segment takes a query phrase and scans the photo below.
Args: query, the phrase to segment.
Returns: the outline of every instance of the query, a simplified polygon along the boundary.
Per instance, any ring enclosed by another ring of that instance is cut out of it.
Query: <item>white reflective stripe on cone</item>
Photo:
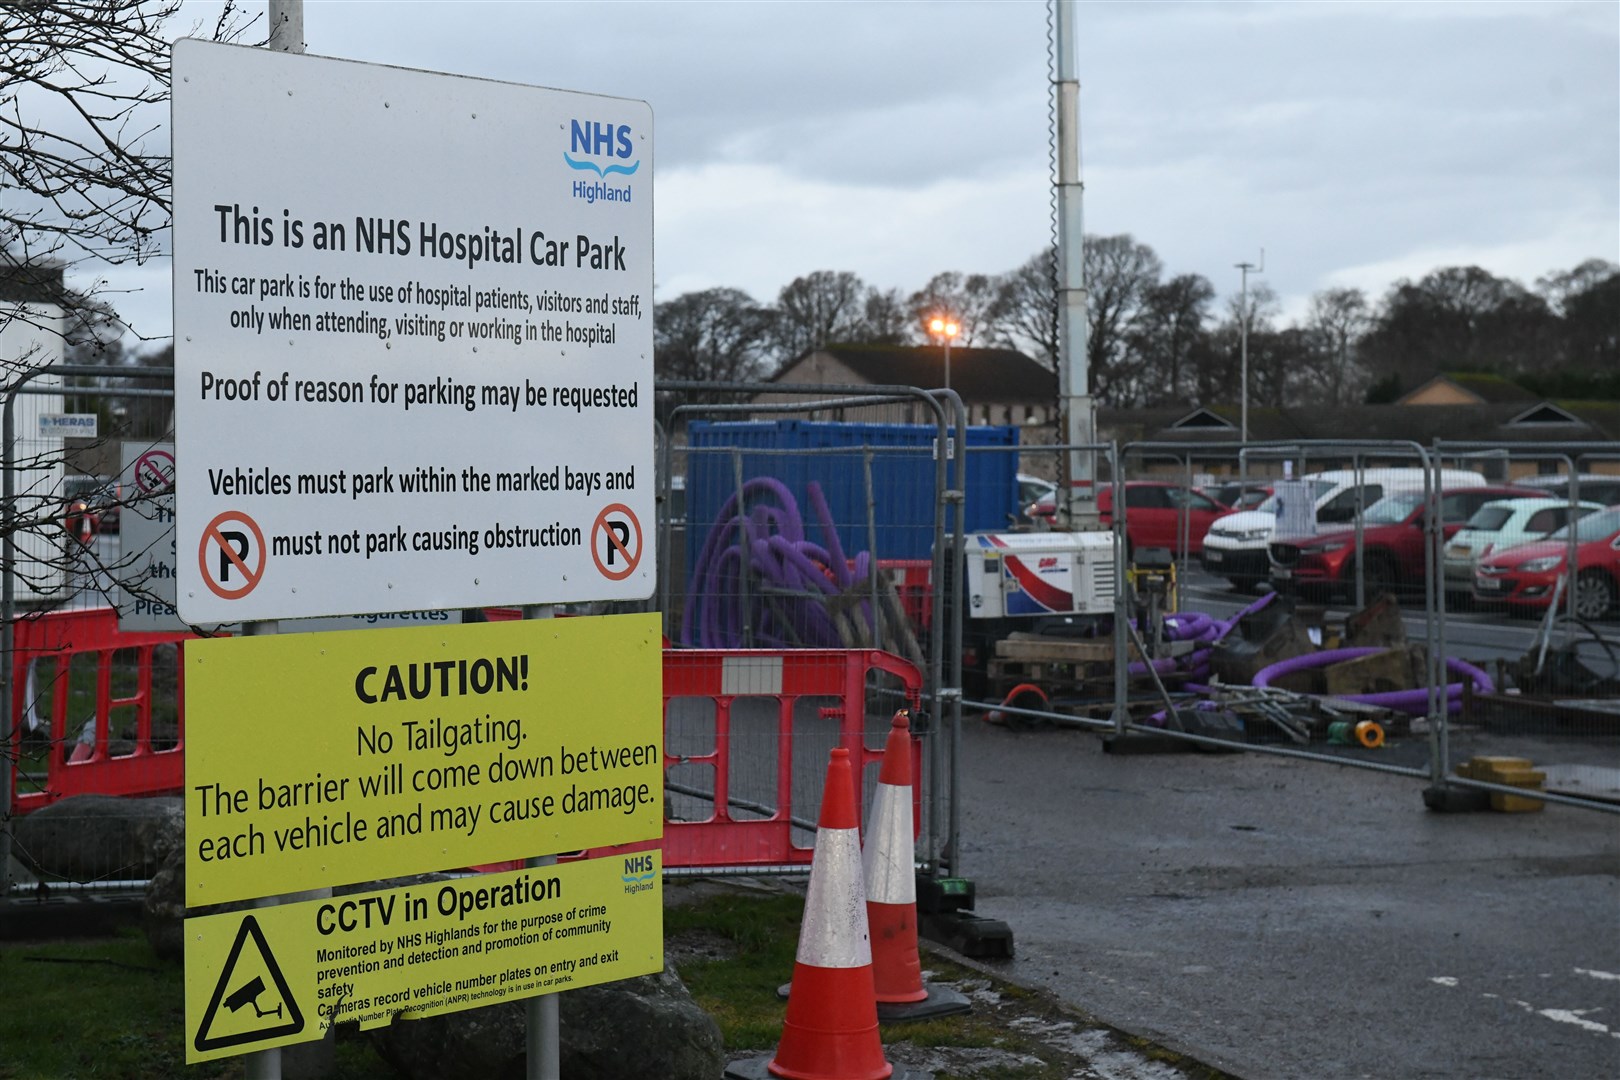
[[[857,829],[830,829],[825,827],[818,830],[797,953],[799,963],[821,968],[856,968],[870,965],[872,961]]]
[[[868,902],[887,904],[910,904],[916,901],[915,871],[910,808],[911,788],[880,783],[875,787],[863,858],[863,870]]]

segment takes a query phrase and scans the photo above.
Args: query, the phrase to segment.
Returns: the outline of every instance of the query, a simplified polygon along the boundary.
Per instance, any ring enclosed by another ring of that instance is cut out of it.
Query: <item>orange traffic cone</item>
[[[971,1011],[969,1000],[955,990],[924,984],[919,957],[914,848],[912,754],[908,715],[902,710],[894,715],[872,803],[872,809],[866,832],[863,861],[869,927],[871,935],[877,1007],[880,1020],[889,1021],[929,1018]]]
[[[757,1071],[757,1062],[727,1068],[727,1077],[767,1076],[799,1080],[886,1080],[895,1072],[884,1056],[878,1026],[859,845],[859,834],[853,775],[847,748],[834,748],[828,766],[795,965],[781,1040],[764,1071]]]

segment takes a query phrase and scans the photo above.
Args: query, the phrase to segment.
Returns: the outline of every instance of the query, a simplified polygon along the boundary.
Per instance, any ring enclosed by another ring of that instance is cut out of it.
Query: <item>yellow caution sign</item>
[[[661,852],[651,851],[464,878],[185,920],[187,1062],[197,1062],[321,1038],[333,1023],[358,1022],[361,1029],[649,974],[662,970],[663,959]]]
[[[661,637],[656,613],[191,641],[186,647],[186,895],[190,907],[657,838],[663,816]]]

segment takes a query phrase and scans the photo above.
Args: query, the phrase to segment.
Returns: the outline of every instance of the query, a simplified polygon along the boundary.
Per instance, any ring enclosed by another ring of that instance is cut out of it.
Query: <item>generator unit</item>
[[[974,619],[991,619],[1113,613],[1117,586],[1113,532],[969,533],[965,549],[968,616]]]

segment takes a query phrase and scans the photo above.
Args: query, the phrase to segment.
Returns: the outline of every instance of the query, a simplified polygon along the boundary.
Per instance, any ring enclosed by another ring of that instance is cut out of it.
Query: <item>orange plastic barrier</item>
[[[794,799],[795,758],[800,758],[799,778],[817,775],[828,748],[823,744],[803,747],[808,699],[836,699],[837,705],[812,705],[816,716],[837,722],[836,744],[848,749],[858,777],[875,776],[892,714],[899,707],[915,708],[921,688],[921,672],[905,660],[880,650],[671,650],[665,652],[666,777],[672,792],[696,768],[712,782],[697,785],[712,793],[712,814],[704,820],[666,820],[663,848],[665,865],[675,867],[809,864],[812,854],[820,789],[800,791],[800,806]],[[734,713],[741,699],[762,697],[774,701],[774,778],[766,797],[741,798],[737,774],[739,758],[732,745],[738,734]],[[682,699],[707,699],[713,703],[713,747],[706,752],[678,754],[670,749],[672,708]],[[867,699],[872,671],[889,687],[901,690],[904,701],[886,700],[874,705],[873,745],[867,745]],[[920,743],[913,740],[913,750],[920,769]],[[738,811],[739,802],[751,807],[747,813]]]
[[[844,747],[863,781],[874,781],[893,711],[917,706],[923,681],[915,665],[881,650],[664,650],[666,806],[681,806],[663,832],[664,865],[671,867],[809,865],[819,804],[819,764],[832,746]],[[195,635],[169,632],[119,632],[113,608],[98,608],[25,618],[17,622],[13,693],[15,810],[21,814],[75,794],[142,796],[180,793],[184,783],[183,663],[173,657],[173,724],[154,725],[154,652],[162,646],[179,646]],[[19,773],[31,666],[45,658],[54,664],[53,678],[35,680],[39,711],[48,712],[50,742],[42,779],[34,769]],[[657,840],[584,852],[587,857],[659,847]],[[94,722],[83,707],[90,663],[94,662]],[[117,653],[125,685],[115,697],[112,672]],[[920,776],[921,743],[912,739],[913,772]],[[914,791],[913,822],[921,822],[920,796]]]
[[[15,813],[25,813],[69,796],[84,794],[144,796],[179,793],[183,787],[183,713],[181,709],[183,666],[175,659],[174,730],[154,732],[154,650],[160,646],[177,646],[193,634],[168,632],[119,632],[115,610],[102,607],[29,616],[16,621],[12,695],[14,795]],[[44,778],[19,773],[25,718],[32,709],[49,714],[49,739]],[[115,654],[123,652],[120,665],[133,675],[115,696],[113,676]],[[41,659],[54,663],[54,676],[47,681],[36,676]],[[83,707],[93,665],[93,713]],[[31,669],[37,702],[28,701]],[[121,729],[116,744],[112,735],[115,720]]]

